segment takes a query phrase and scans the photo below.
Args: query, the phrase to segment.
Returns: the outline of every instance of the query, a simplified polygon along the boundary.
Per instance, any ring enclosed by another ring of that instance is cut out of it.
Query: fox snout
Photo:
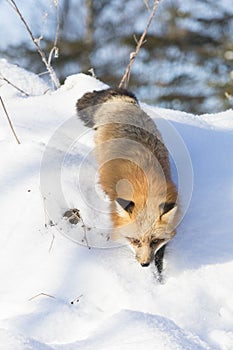
[[[148,267],[150,264],[152,260],[153,262],[155,250],[149,245],[151,244],[143,244],[141,241],[140,243],[134,242],[133,244],[131,243],[135,252],[136,259],[140,264],[143,267]]]
[[[144,267],[148,267],[150,264],[150,262],[144,262],[146,263],[141,263],[141,266]]]
[[[153,259],[153,255],[154,255],[151,249],[148,248],[150,247],[146,247],[136,248],[134,247],[136,255],[136,258],[138,262],[139,262],[142,267],[146,267],[150,265],[150,263]]]
[[[136,254],[136,258],[138,262],[139,262],[142,267],[148,267],[153,259],[152,253],[151,255],[150,253],[148,257],[148,255],[146,256],[137,256]]]

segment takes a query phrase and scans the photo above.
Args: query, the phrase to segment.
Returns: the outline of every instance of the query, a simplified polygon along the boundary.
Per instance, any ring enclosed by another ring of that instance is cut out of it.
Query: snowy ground
[[[91,132],[86,130],[75,116],[75,102],[87,91],[103,88],[104,84],[88,76],[80,74],[69,77],[58,92],[47,92],[48,87],[34,75],[0,60],[0,74],[31,95],[26,97],[5,82],[0,80],[0,92],[21,142],[19,146],[12,135],[1,105],[0,114],[1,220],[0,251],[0,342],[2,350],[114,350],[149,349],[174,350],[233,349],[233,160],[232,156],[233,134],[233,111],[229,110],[218,114],[194,116],[185,113],[141,105],[156,120],[167,143],[171,149],[174,173],[180,187],[184,207],[187,211],[176,236],[166,253],[165,284],[159,284],[154,277],[153,268],[141,268],[126,247],[114,247],[106,240],[109,224],[105,209],[107,202],[97,203],[99,196],[94,194],[92,185],[95,168],[90,151],[92,147]],[[90,229],[87,233],[91,249],[79,244],[83,237],[84,231],[80,224],[74,227],[62,218],[63,211],[74,206],[80,209],[84,222]],[[54,170],[59,162],[61,166],[59,178]],[[172,149],[173,143],[181,145],[177,150]],[[82,187],[78,189],[77,182],[81,180]],[[56,226],[50,225],[50,218]],[[77,177],[77,169],[81,169]]]

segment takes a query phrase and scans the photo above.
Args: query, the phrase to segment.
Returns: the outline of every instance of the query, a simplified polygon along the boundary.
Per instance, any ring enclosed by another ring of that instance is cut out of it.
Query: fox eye
[[[153,239],[150,244],[151,246],[155,245],[159,243],[159,239]]]

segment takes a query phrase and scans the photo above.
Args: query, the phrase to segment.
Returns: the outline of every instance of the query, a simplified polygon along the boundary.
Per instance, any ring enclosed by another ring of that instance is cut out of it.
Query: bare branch
[[[94,68],[91,68],[87,71],[90,73],[92,77],[97,78],[95,73]]]
[[[30,301],[38,297],[43,296],[49,297],[55,299],[57,299],[53,296],[45,293],[40,293],[34,296],[27,300]]]
[[[148,0],[144,0],[144,3],[148,10],[150,11],[150,7],[148,3]]]
[[[125,73],[118,87],[120,88],[124,85],[125,88],[129,87],[128,86],[129,81],[130,77],[130,70],[133,63],[139,52],[141,47],[145,41],[145,38],[154,16],[157,8],[159,4],[160,0],[156,0],[154,3],[153,9],[152,10],[146,27],[137,44],[135,51],[130,54],[130,60],[125,72]]]
[[[227,91],[225,92],[225,96],[228,100],[232,100],[233,98],[233,96],[229,93]]]
[[[11,129],[16,140],[19,145],[20,143],[20,142],[13,127],[13,126],[8,113],[6,109],[5,105],[1,96],[0,97],[0,101],[2,105],[4,111],[8,121]]]
[[[83,294],[80,295],[74,299],[70,302],[71,304],[78,303],[83,296]]]
[[[39,39],[34,37],[34,36],[31,30],[23,16],[14,0],[8,0],[8,2],[13,8],[20,18],[26,29],[29,34],[30,37],[37,49],[37,50],[41,57],[42,61],[45,65],[50,75],[51,79],[57,89],[58,88],[60,87],[60,83],[52,66],[51,65],[51,60],[47,59],[46,55],[42,48],[41,48],[40,44],[41,36]],[[55,42],[58,37],[56,34]]]
[[[87,245],[88,249],[92,249],[91,248],[89,245],[87,235],[87,228],[84,222],[82,217],[81,216],[80,214],[80,218],[82,222],[82,226],[84,231],[84,240],[86,243],[86,247]]]
[[[80,213],[80,212],[81,211],[76,208],[72,208],[74,209],[67,210],[63,215],[64,218],[69,220],[68,221],[72,224],[76,224],[81,221],[82,222],[82,226],[84,233],[84,238],[82,241],[82,242],[86,242],[86,246],[90,249],[92,248],[89,245],[87,237],[87,232],[88,228],[85,224],[83,219]]]
[[[51,252],[55,238],[55,237],[54,233],[52,236],[52,240],[49,248],[49,254]]]
[[[60,29],[60,17],[59,6],[59,2],[58,0],[54,0],[54,4],[56,9],[56,17],[57,25],[55,37],[54,42],[54,48],[57,48],[58,41],[59,37]]]
[[[56,32],[54,40],[53,47],[50,52],[48,60],[49,66],[51,63],[51,61],[54,54],[55,59],[56,58],[58,58],[59,54],[59,50],[57,45],[60,31],[60,17],[59,6],[59,2],[58,0],[54,0],[54,4],[56,11]]]
[[[30,95],[20,88],[16,86],[16,85],[11,82],[6,78],[2,75],[0,75],[0,79],[4,80],[5,81],[10,85],[20,92],[24,95],[28,97],[29,95],[30,97]]]

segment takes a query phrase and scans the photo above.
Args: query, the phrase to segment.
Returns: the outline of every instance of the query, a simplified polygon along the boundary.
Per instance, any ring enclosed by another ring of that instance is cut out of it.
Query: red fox
[[[140,107],[137,99],[134,94],[126,90],[109,88],[109,89],[87,93],[77,101],[77,111],[80,118],[85,124],[95,130],[95,156],[98,164],[99,178],[100,185],[111,201],[111,218],[113,225],[113,239],[122,239],[129,243],[133,249],[137,260],[143,267],[148,266],[154,260],[160,275],[163,268],[163,259],[165,247],[175,234],[178,213],[177,190],[171,178],[169,158],[168,151],[156,126],[152,120]]]

